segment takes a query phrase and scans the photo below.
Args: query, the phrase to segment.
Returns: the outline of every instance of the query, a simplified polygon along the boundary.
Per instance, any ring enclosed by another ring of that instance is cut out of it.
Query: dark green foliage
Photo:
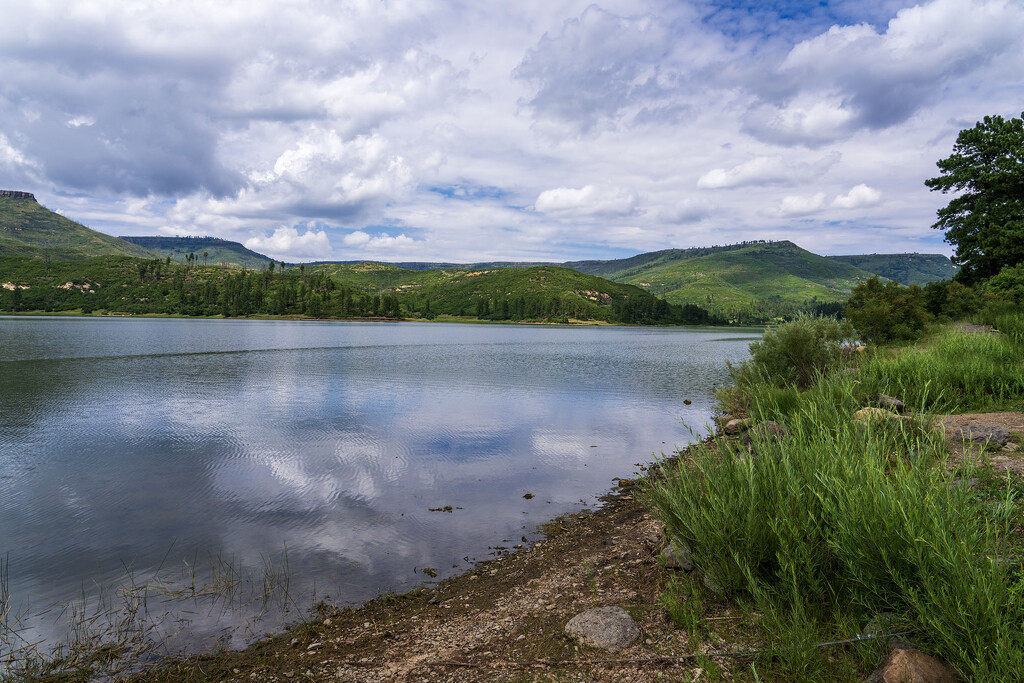
[[[924,295],[918,286],[905,287],[894,281],[883,283],[876,278],[872,278],[855,287],[846,307],[846,317],[857,330],[868,340],[878,343],[916,339],[922,334],[926,318]]]
[[[983,298],[977,287],[968,286],[956,281],[929,282],[922,290],[927,313],[937,317],[945,317],[955,320],[959,320],[972,316],[982,308]]]
[[[288,268],[269,260],[264,270],[240,270],[201,266],[198,253],[187,252],[184,265],[166,259],[143,260],[111,257],[72,262],[14,259],[0,259],[0,277],[16,289],[0,292],[0,310],[109,312],[201,316],[285,315],[319,318],[374,317],[391,318],[453,316],[473,312],[481,320],[568,322],[573,319],[639,324],[705,324],[721,322],[699,306],[674,306],[635,287],[612,283],[565,268],[551,267],[481,271],[413,271],[377,264]]]
[[[987,282],[989,291],[997,298],[1003,301],[1011,303],[1018,307],[1024,307],[1024,262],[1015,266],[1004,268]]]
[[[731,367],[734,380],[741,387],[756,381],[766,381],[777,386],[793,385],[804,388],[813,383],[817,377],[841,365],[845,346],[853,335],[853,329],[849,324],[832,318],[820,318],[802,314],[792,321],[766,331],[761,340],[750,343],[751,358],[739,366]]]
[[[931,227],[946,231],[946,241],[957,247],[954,262],[962,267],[956,278],[968,284],[995,276],[1003,267],[1012,267],[1024,261],[1024,118],[1004,119],[1000,116],[992,116],[959,133],[951,156],[937,163],[941,174],[924,182],[932,190],[958,193],[946,206],[938,211],[938,221]]]

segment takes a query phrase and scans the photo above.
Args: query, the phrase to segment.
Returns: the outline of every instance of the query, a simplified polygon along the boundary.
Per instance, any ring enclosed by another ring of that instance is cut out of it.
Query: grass
[[[689,546],[699,571],[723,598],[748,605],[776,657],[756,663],[759,670],[787,681],[821,678],[830,665],[813,643],[848,634],[852,625],[865,625],[879,614],[890,613],[914,632],[910,640],[950,663],[968,681],[1011,681],[1024,679],[1024,579],[1019,562],[1003,560],[1019,553],[1024,502],[1024,480],[965,467],[954,474],[945,466],[946,446],[928,418],[929,411],[1003,409],[1020,406],[1024,393],[1024,350],[1012,336],[964,335],[949,328],[923,347],[867,355],[853,375],[838,368],[805,390],[755,380],[725,396],[756,419],[784,422],[789,434],[778,440],[754,435],[750,449],[724,438],[691,447],[685,458],[662,463],[641,494],[665,524],[670,537]],[[857,408],[873,404],[880,392],[899,396],[924,416],[865,425],[850,419]],[[694,625],[679,596],[680,588],[670,586],[664,599],[668,610],[689,631]],[[978,479],[975,486],[954,485],[954,480]]]
[[[0,562],[0,681],[83,681],[98,677],[110,678],[141,672],[165,656],[179,654],[167,651],[162,641],[188,629],[192,614],[232,614],[232,630],[249,630],[272,610],[286,612],[298,607],[289,592],[290,572],[286,548],[278,558],[265,558],[260,569],[246,569],[232,559],[214,558],[205,567],[196,562],[183,562],[177,576],[158,568],[147,581],[141,581],[133,569],[125,566],[123,576],[115,582],[98,581],[93,588],[84,588],[75,600],[37,612],[26,608],[16,612],[9,591],[9,561]],[[65,634],[61,642],[49,643],[34,638],[32,624],[50,621]]]

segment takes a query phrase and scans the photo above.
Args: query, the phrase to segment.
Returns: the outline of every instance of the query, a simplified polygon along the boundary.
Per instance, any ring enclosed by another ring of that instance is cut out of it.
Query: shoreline
[[[519,550],[477,563],[463,573],[434,582],[430,581],[403,593],[385,594],[359,605],[341,608],[321,605],[311,619],[241,650],[191,656],[162,662],[135,680],[172,681],[216,680],[282,682],[293,680],[382,681],[474,681],[523,680],[524,673],[589,670],[599,680],[647,680],[655,671],[678,676],[695,662],[592,662],[567,663],[581,655],[602,653],[578,645],[561,633],[567,620],[592,606],[623,606],[637,621],[646,636],[613,659],[659,657],[688,645],[686,634],[664,619],[659,597],[668,575],[658,559],[665,542],[663,528],[634,496],[636,480],[620,479],[618,485],[600,499],[601,507],[563,515],[541,525],[545,537]]]
[[[193,316],[155,313],[143,314],[119,313],[83,313],[78,309],[66,311],[0,311],[0,316],[19,317],[56,317],[104,319],[109,318],[207,320],[234,321],[341,322],[425,323],[430,324],[513,325],[545,327],[625,327],[648,328],[675,328],[760,329],[764,325],[723,325],[701,324],[653,324],[647,325],[612,322],[599,320],[571,320],[567,322],[492,320],[484,320],[468,317],[439,316],[434,319],[412,318],[358,317],[334,318],[311,318],[299,316],[275,315],[259,315],[231,317],[218,316]]]

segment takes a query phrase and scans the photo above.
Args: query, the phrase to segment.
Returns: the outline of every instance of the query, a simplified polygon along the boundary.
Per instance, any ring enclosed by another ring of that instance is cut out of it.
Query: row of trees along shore
[[[99,311],[141,315],[151,314],[238,317],[265,315],[317,318],[435,318],[439,315],[494,321],[532,321],[567,322],[572,319],[631,324],[718,324],[724,321],[697,304],[675,305],[639,290],[628,296],[612,297],[607,305],[597,304],[573,292],[479,294],[468,299],[448,300],[442,294],[434,298],[401,291],[367,291],[341,284],[323,268],[271,263],[261,270],[231,269],[215,266],[199,266],[196,258],[187,258],[184,264],[167,259],[145,260],[110,256],[70,262],[16,259],[0,259],[0,272],[18,272],[18,283],[0,291],[0,311],[80,311],[87,314]]]

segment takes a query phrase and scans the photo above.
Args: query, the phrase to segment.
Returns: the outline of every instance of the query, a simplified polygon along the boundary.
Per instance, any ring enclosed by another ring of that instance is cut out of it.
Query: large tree
[[[959,133],[951,156],[937,162],[942,175],[924,181],[931,190],[960,193],[938,212],[938,221],[931,227],[947,231],[945,240],[957,248],[952,261],[962,267],[956,279],[969,283],[993,277],[1003,268],[1024,262],[1024,113],[1021,118],[1004,119],[1000,116],[992,116]]]

